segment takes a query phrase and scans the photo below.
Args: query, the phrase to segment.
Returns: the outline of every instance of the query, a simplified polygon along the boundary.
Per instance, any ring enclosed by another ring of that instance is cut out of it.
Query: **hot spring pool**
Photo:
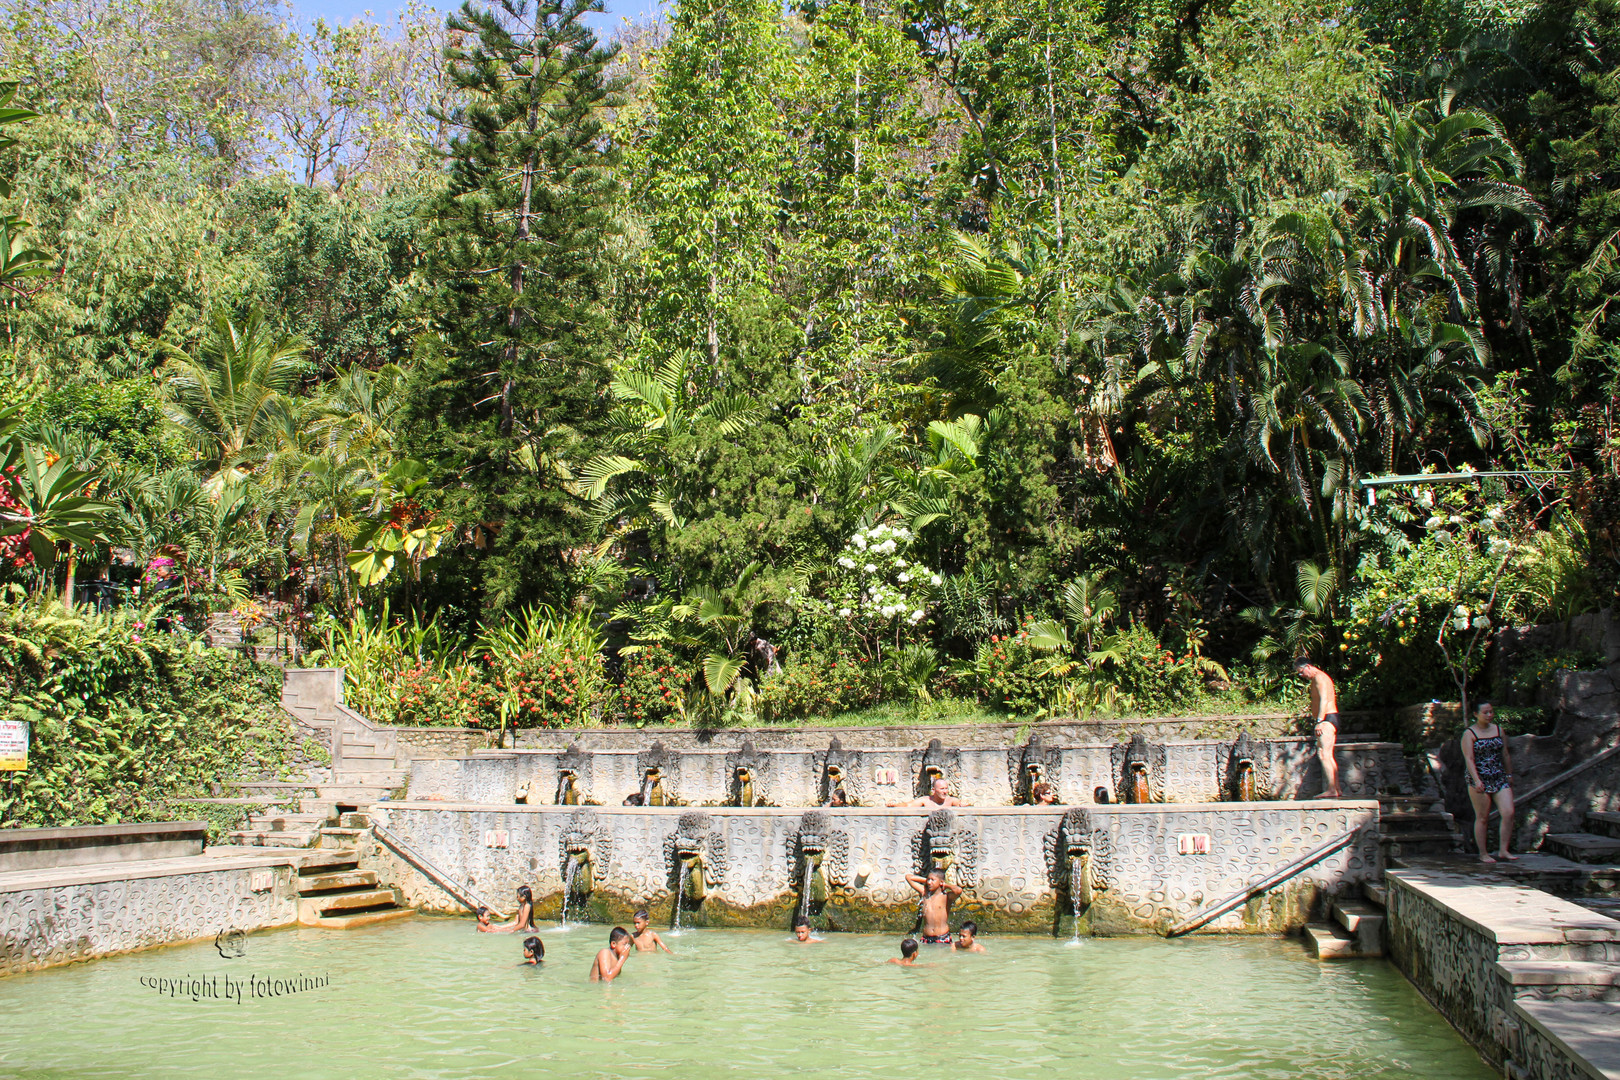
[[[588,984],[588,966],[608,927],[542,929],[548,958],[540,969],[519,966],[520,936],[475,934],[470,920],[420,918],[358,931],[285,930],[249,936],[241,957],[226,959],[210,944],[167,948],[0,980],[0,1075],[19,1078],[166,1077],[368,1080],[375,1078],[767,1078],[782,1076],[892,1079],[927,1074],[951,1080],[1182,1080],[1208,1078],[1484,1080],[1495,1075],[1393,967],[1380,960],[1322,964],[1306,957],[1298,941],[1251,938],[1093,939],[1076,945],[1039,938],[986,937],[984,955],[954,955],[941,946],[924,946],[919,970],[883,964],[896,950],[896,938],[840,934],[806,947],[778,931],[688,931],[667,939],[677,956],[633,954],[613,985]],[[160,996],[157,980],[205,979],[223,989],[225,976],[243,989],[243,1001]],[[253,1000],[248,987],[267,978],[292,981],[293,993]],[[298,991],[300,977],[328,985]]]

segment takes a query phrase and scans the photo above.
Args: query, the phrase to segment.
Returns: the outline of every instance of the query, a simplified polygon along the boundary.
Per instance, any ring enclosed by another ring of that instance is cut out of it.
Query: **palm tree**
[[[222,312],[215,313],[197,357],[170,357],[164,383],[165,415],[187,435],[211,474],[253,461],[289,418],[288,394],[303,370],[304,343],[272,330],[261,311],[255,308],[240,326]]]

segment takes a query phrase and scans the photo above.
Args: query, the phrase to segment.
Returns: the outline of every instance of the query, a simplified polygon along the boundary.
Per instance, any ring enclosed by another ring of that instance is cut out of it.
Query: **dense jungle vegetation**
[[[269,0],[7,0],[0,39],[4,81],[0,543],[13,627],[120,599],[119,613],[78,616],[87,635],[163,619],[178,641],[227,615],[260,639],[301,644],[303,662],[347,665],[352,703],[381,721],[493,725],[794,719],[875,707],[1049,714],[1235,707],[1294,694],[1287,661],[1301,650],[1322,658],[1354,705],[1386,706],[1474,692],[1493,631],[1607,607],[1620,579],[1616,421],[1620,331],[1620,1],[1106,0],[674,0],[662,18],[601,41],[581,22],[590,0],[501,0],[446,16],[414,6],[386,24],[298,27]],[[0,625],[12,693],[49,666]],[[1369,489],[1372,476],[1506,471],[1535,475]]]

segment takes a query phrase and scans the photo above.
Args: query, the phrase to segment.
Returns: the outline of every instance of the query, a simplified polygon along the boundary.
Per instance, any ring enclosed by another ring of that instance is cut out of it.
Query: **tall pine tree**
[[[611,147],[603,134],[603,111],[618,104],[619,83],[604,74],[616,50],[602,47],[581,17],[603,10],[600,0],[499,0],[487,8],[468,2],[448,23],[468,44],[450,51],[451,73],[467,103],[444,118],[456,129],[449,153],[448,188],[432,208],[436,234],[431,267],[441,286],[435,354],[418,373],[412,398],[410,444],[439,470],[450,512],[486,554],[472,567],[486,613],[533,600],[561,601],[568,582],[568,552],[589,543],[587,523],[570,485],[569,462],[579,460],[604,412],[606,320],[603,252],[617,192]]]

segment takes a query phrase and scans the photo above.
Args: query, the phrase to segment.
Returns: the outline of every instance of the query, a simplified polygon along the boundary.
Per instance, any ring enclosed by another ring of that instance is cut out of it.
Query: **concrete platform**
[[[1597,1080],[1620,1080],[1620,1003],[1548,1001],[1532,1000],[1515,1001],[1514,1015],[1526,1029],[1527,1043],[1546,1042],[1579,1071],[1574,1074]],[[1537,1049],[1532,1045],[1527,1056],[1532,1059],[1518,1064],[1530,1075],[1544,1075],[1535,1059]]]

